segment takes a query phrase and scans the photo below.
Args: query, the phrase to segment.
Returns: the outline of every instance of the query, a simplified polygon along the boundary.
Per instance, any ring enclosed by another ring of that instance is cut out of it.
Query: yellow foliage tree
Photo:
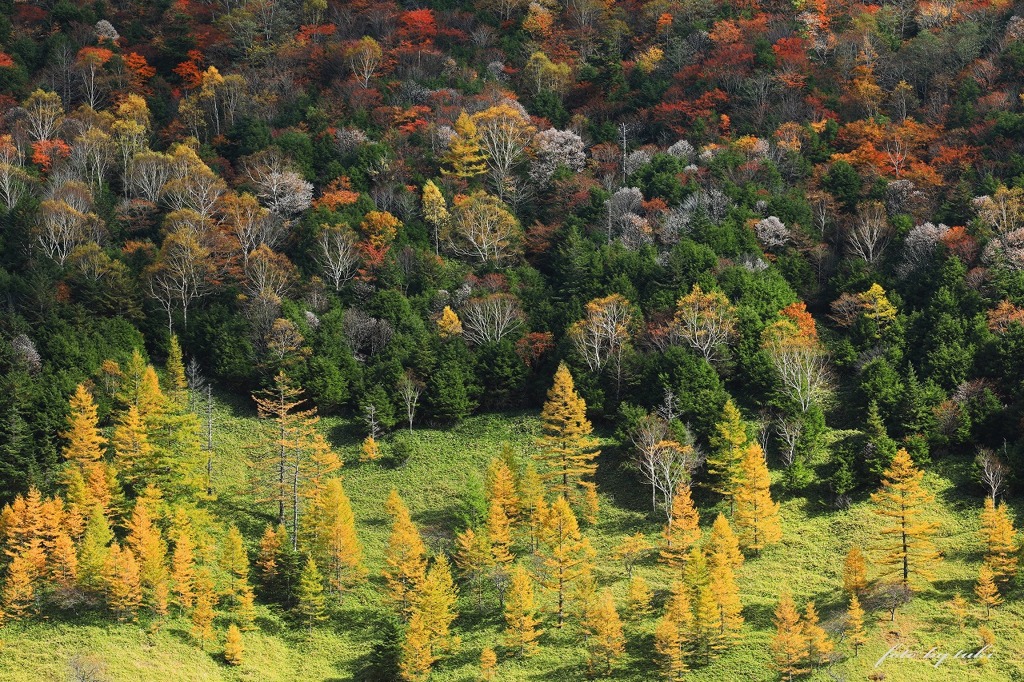
[[[604,589],[598,598],[590,619],[585,627],[590,633],[587,642],[589,667],[593,670],[599,670],[606,675],[610,675],[614,665],[625,653],[625,639],[621,620],[616,609],[613,597],[610,589]]]
[[[406,682],[424,682],[429,678],[431,669],[437,657],[433,650],[429,630],[424,617],[417,609],[413,609],[405,633],[401,648],[399,659],[399,667],[401,678]]]
[[[687,484],[677,489],[672,501],[670,518],[664,529],[663,534],[665,544],[660,553],[662,560],[674,569],[682,570],[685,566],[690,549],[700,538],[699,516],[696,508],[692,500],[691,489]]]
[[[446,305],[437,321],[438,334],[440,338],[447,339],[462,334],[462,325],[458,316],[452,308]]]
[[[361,446],[359,460],[361,462],[368,462],[377,460],[380,456],[379,446],[372,435],[368,435],[364,440]]]
[[[458,594],[451,573],[450,565],[445,555],[441,554],[434,561],[427,572],[421,588],[416,597],[416,608],[422,615],[429,634],[431,646],[435,652],[443,652],[451,649],[454,642],[451,633],[451,625],[458,615],[456,609]]]
[[[1019,549],[1013,521],[1004,501],[996,506],[990,497],[986,497],[984,509],[981,514],[981,531],[986,547],[985,563],[989,566],[997,582],[1004,582],[1016,575],[1018,562],[1017,554]]]
[[[142,602],[143,596],[139,565],[132,550],[121,546],[116,542],[111,546],[103,571],[107,605],[117,616],[119,621],[133,619]]]
[[[195,607],[192,612],[191,617],[192,626],[191,631],[192,636],[200,642],[201,648],[205,651],[206,642],[214,637],[213,623],[215,618],[215,608],[217,604],[217,596],[214,590],[213,580],[206,570],[197,574],[195,582]]]
[[[244,651],[244,647],[242,634],[238,626],[232,623],[227,630],[225,643],[224,654],[225,661],[229,664],[235,666],[241,665],[243,661]]]
[[[707,460],[707,471],[713,482],[712,489],[730,501],[730,509],[734,503],[737,486],[743,475],[742,468],[744,457],[750,441],[746,426],[732,400],[728,400],[723,409],[722,419],[716,426],[716,432],[711,441],[712,451]]]
[[[502,505],[496,499],[490,502],[487,524],[487,533],[491,548],[494,563],[501,565],[510,564],[515,558],[510,550],[512,542],[511,525]]]
[[[463,111],[457,119],[454,126],[454,134],[442,159],[443,164],[441,174],[467,180],[487,172],[487,155],[483,148],[474,120]]]
[[[499,459],[492,459],[488,471],[488,499],[491,504],[496,504],[501,507],[509,521],[514,523],[519,514],[519,499],[514,475],[507,463]]]
[[[989,619],[992,608],[1001,604],[1003,600],[999,594],[991,568],[987,564],[983,564],[980,568],[978,581],[975,587],[975,592],[980,602],[985,608],[985,618]]]
[[[538,650],[537,640],[542,632],[537,626],[541,623],[537,617],[531,575],[521,566],[517,566],[512,570],[509,589],[505,602],[504,614],[506,623],[505,645],[517,651],[518,656],[530,656]]]
[[[30,614],[34,608],[36,590],[34,585],[36,572],[32,560],[20,554],[14,557],[7,569],[7,577],[4,583],[2,594],[3,613],[12,620],[21,620]]]
[[[743,622],[741,603],[733,569],[729,563],[721,561],[712,563],[710,571],[710,582],[708,588],[713,596],[716,607],[716,620],[717,632],[711,648],[716,652],[723,651],[738,640]]]
[[[712,531],[708,546],[708,551],[712,565],[725,564],[736,570],[744,564],[744,558],[739,546],[739,541],[724,514],[719,513],[712,526]]]
[[[487,647],[482,650],[480,658],[480,664],[481,670],[479,678],[481,682],[491,682],[496,679],[497,671],[497,656],[493,648]]]
[[[185,610],[193,607],[196,597],[195,547],[189,529],[181,527],[178,531],[172,556],[171,577],[176,602],[180,609]]]
[[[653,594],[645,579],[641,575],[636,575],[630,579],[627,589],[627,613],[629,618],[634,619],[642,619],[649,615],[651,611],[651,603]]]
[[[776,668],[785,679],[791,681],[794,676],[805,674],[807,670],[805,659],[808,648],[801,624],[800,615],[796,608],[791,595],[787,592],[783,592],[780,596],[775,612],[776,633],[771,644],[771,648]]]
[[[563,627],[567,589],[585,576],[589,574],[594,552],[588,540],[581,535],[576,518],[564,497],[558,497],[545,515],[539,535],[541,555],[543,570],[539,580],[546,587],[555,591],[557,595],[557,627]]]
[[[867,573],[867,565],[865,556],[859,547],[855,545],[851,547],[844,560],[843,575],[843,584],[844,590],[851,594],[856,594],[860,593],[867,588],[868,584]]]
[[[856,592],[852,592],[850,598],[847,622],[847,632],[851,646],[854,648],[854,656],[857,656],[860,647],[867,643],[867,639],[864,627],[864,612]]]
[[[447,231],[450,217],[445,199],[437,185],[433,181],[429,180],[424,184],[421,199],[424,219],[433,227],[433,235],[435,250],[435,254],[439,253],[439,245],[441,234]]]
[[[541,478],[550,484],[552,492],[570,499],[583,482],[588,482],[598,468],[594,460],[598,454],[596,439],[591,437],[592,425],[586,417],[586,404],[576,391],[571,373],[565,363],[560,363],[541,415],[543,426],[543,435],[538,441],[541,452],[534,456],[547,466],[547,470]]]
[[[834,649],[834,645],[826,632],[819,624],[819,618],[813,601],[809,601],[805,606],[805,611],[802,626],[802,633],[807,645],[807,651],[806,658],[812,666],[820,666],[827,662],[830,655]]]
[[[672,585],[671,595],[666,603],[665,613],[656,625],[654,647],[659,657],[667,680],[680,680],[688,669],[686,660],[694,619],[689,591],[683,583],[677,580]]]
[[[884,518],[887,523],[881,532],[885,541],[877,563],[890,568],[890,572],[897,574],[904,586],[909,588],[912,579],[930,581],[939,556],[930,540],[938,528],[938,524],[921,518],[934,497],[922,487],[923,472],[915,466],[907,450],[901,448],[884,474],[881,488],[871,496],[875,512]]]
[[[415,597],[422,585],[426,575],[426,548],[418,531],[411,519],[408,509],[396,491],[392,490],[386,503],[386,508],[393,521],[392,529],[385,552],[383,573],[390,597],[399,607],[403,614],[407,616],[415,602]]]
[[[626,536],[615,549],[612,557],[623,563],[628,578],[632,578],[634,567],[651,548],[650,544],[642,532],[639,532],[633,535]]]
[[[332,478],[327,481],[323,493],[318,497],[313,516],[320,529],[316,536],[317,542],[313,551],[327,571],[329,585],[334,590],[340,591],[363,577],[364,571],[362,564],[363,555],[361,546],[356,533],[355,521],[350,501],[339,478]]]
[[[782,532],[779,510],[780,505],[772,500],[770,493],[770,479],[762,448],[756,443],[752,443],[747,446],[742,463],[742,478],[735,495],[735,521],[741,545],[746,548],[758,553],[765,547],[781,540]]]

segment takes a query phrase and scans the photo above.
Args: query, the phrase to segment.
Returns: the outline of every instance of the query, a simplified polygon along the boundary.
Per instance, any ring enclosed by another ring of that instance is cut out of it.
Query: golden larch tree
[[[421,588],[416,596],[416,608],[422,615],[429,634],[431,645],[436,653],[448,651],[452,646],[451,625],[457,617],[457,609],[458,593],[452,577],[450,565],[445,555],[441,554],[433,562],[427,572]]]
[[[743,475],[742,464],[750,441],[746,425],[739,411],[731,399],[725,403],[721,421],[716,424],[716,431],[711,440],[712,451],[707,460],[707,471],[712,481],[712,489],[728,500],[732,509],[737,486]]]
[[[716,605],[717,613],[716,620],[717,634],[711,647],[717,652],[723,651],[736,642],[739,638],[743,620],[739,591],[732,566],[724,561],[712,561],[710,569],[710,582],[708,588],[713,596]]]
[[[496,500],[492,500],[489,506],[489,512],[487,522],[487,534],[491,547],[493,562],[499,565],[509,565],[515,557],[511,551],[512,539],[512,527],[502,505]]]
[[[870,496],[876,513],[884,518],[886,524],[881,531],[883,542],[880,546],[877,562],[896,575],[904,587],[909,588],[912,578],[930,582],[935,567],[940,559],[930,538],[936,533],[938,526],[937,522],[927,521],[921,518],[935,497],[922,487],[923,472],[915,466],[906,449],[899,449],[884,474],[881,488]]]
[[[506,622],[504,645],[516,651],[518,656],[530,656],[538,650],[537,640],[542,632],[538,627],[540,622],[536,615],[532,578],[522,566],[518,565],[512,570],[509,589],[505,601],[504,617]]]
[[[739,541],[725,515],[720,513],[716,518],[713,524],[708,547],[708,552],[712,565],[719,564],[726,564],[737,570],[744,564],[744,558],[739,545]]]
[[[771,642],[771,648],[776,669],[787,680],[791,681],[794,676],[805,674],[808,670],[804,661],[808,649],[802,626],[800,616],[790,593],[784,591],[780,596],[775,612],[774,620],[776,627],[776,633]]]
[[[128,548],[122,548],[116,541],[111,547],[104,566],[103,575],[108,608],[117,615],[119,621],[133,619],[143,599],[143,595],[139,565],[132,550]]]
[[[658,622],[655,631],[654,648],[659,657],[666,679],[671,680],[680,680],[688,669],[686,662],[694,620],[689,589],[679,580],[673,582],[670,596],[665,606],[665,613]]]
[[[594,461],[599,453],[597,440],[591,437],[592,426],[586,415],[586,404],[576,391],[571,373],[565,363],[560,363],[541,415],[543,434],[538,443],[540,451],[535,457],[545,465],[547,470],[541,477],[549,484],[553,493],[571,499],[584,481],[589,481],[598,467]]]
[[[638,620],[646,618],[651,613],[651,603],[653,598],[653,594],[646,580],[641,575],[636,575],[630,579],[627,589],[627,618]]]
[[[627,578],[632,578],[633,570],[636,565],[650,550],[651,546],[646,537],[641,531],[633,535],[626,536],[619,544],[614,551],[613,556],[616,560],[621,561],[626,571]]]
[[[101,508],[97,507],[93,508],[78,548],[78,571],[79,585],[86,589],[98,592],[102,590],[103,585],[102,574],[110,544],[114,537],[107,520]]]
[[[565,612],[565,602],[568,588],[589,574],[594,552],[588,540],[581,535],[576,518],[564,497],[559,497],[551,506],[543,521],[543,525],[540,530],[540,554],[542,562],[540,581],[547,588],[555,591],[557,596],[557,627],[563,627]]]
[[[986,546],[985,562],[991,570],[997,582],[1005,582],[1014,577],[1017,571],[1019,547],[1012,519],[1004,501],[996,506],[990,497],[986,497],[985,505],[981,514],[981,533]]]
[[[480,682],[491,682],[496,679],[497,673],[497,665],[498,663],[497,656],[493,648],[489,647],[485,647],[481,652],[480,661]]]
[[[851,547],[844,560],[843,573],[843,586],[845,591],[851,594],[858,594],[864,591],[868,587],[867,570],[867,564],[866,559],[861,549],[856,545]]]
[[[802,627],[802,632],[807,648],[806,658],[811,665],[815,667],[821,666],[828,662],[830,656],[834,649],[834,644],[825,631],[819,624],[819,617],[813,601],[809,601],[805,606]]]
[[[31,560],[20,554],[15,556],[8,566],[6,578],[3,585],[2,596],[3,612],[10,620],[20,620],[31,614],[35,606],[35,583],[36,571]]]
[[[154,525],[150,509],[150,497],[141,497],[137,499],[128,527],[127,545],[138,559],[141,585],[146,604],[154,611],[159,610],[162,587],[168,582],[169,578],[166,562],[167,550],[159,529]]]
[[[242,634],[238,626],[233,623],[228,626],[225,642],[224,653],[225,660],[229,665],[237,666],[242,664],[244,655],[244,646]]]
[[[852,592],[850,598],[847,618],[846,631],[851,645],[854,649],[854,656],[857,656],[860,647],[867,643],[866,633],[864,627],[864,612],[856,592]]]
[[[488,470],[487,493],[489,504],[496,504],[501,507],[509,521],[514,523],[519,516],[519,498],[516,488],[515,476],[507,463],[496,458],[491,461]]]
[[[201,648],[205,651],[206,642],[215,636],[213,625],[216,614],[215,609],[218,600],[214,587],[213,580],[208,571],[202,570],[197,573],[195,580],[195,607],[192,611],[191,618],[192,627],[191,632],[192,636],[200,642]]]
[[[461,112],[454,125],[454,134],[445,153],[442,158],[443,165],[441,171],[443,175],[450,175],[460,179],[467,180],[487,172],[487,156],[473,120],[466,112]]]
[[[362,578],[365,572],[362,565],[363,553],[356,532],[355,520],[350,501],[339,478],[332,478],[327,481],[323,492],[318,498],[313,517],[320,528],[317,538],[316,554],[327,571],[329,584],[333,590],[340,591]]]
[[[401,679],[407,682],[424,682],[429,678],[432,667],[437,658],[432,646],[429,629],[422,613],[414,608],[405,631],[399,658],[399,667]]]
[[[195,549],[190,530],[186,528],[178,528],[172,555],[171,570],[171,577],[175,602],[183,611],[193,607],[196,597],[196,584]]]
[[[615,606],[611,590],[606,588],[599,595],[589,621],[584,627],[590,634],[587,639],[588,661],[591,670],[599,671],[605,675],[610,675],[614,665],[625,653],[625,639],[622,623]]]
[[[985,609],[985,616],[986,620],[990,617],[991,609],[1003,602],[995,582],[993,573],[990,567],[986,564],[982,564],[979,570],[979,577],[974,589],[980,603]]]
[[[757,443],[752,443],[747,446],[742,462],[742,477],[735,494],[735,524],[737,528],[740,542],[743,547],[758,553],[765,547],[781,540],[782,534],[780,515],[780,505],[771,499],[769,474],[762,449]]]
[[[390,598],[397,604],[404,615],[408,616],[412,606],[425,578],[427,565],[426,548],[418,530],[412,521],[408,509],[396,490],[392,490],[386,503],[386,508],[393,521],[392,529],[385,552],[383,573]]]
[[[472,588],[477,597],[478,607],[482,608],[483,590],[483,582],[489,568],[494,565],[494,561],[486,533],[478,533],[472,528],[468,528],[462,532],[456,535],[455,543],[456,547],[453,559],[463,578]]]
[[[663,531],[664,545],[660,554],[662,560],[672,568],[680,570],[685,566],[690,549],[700,538],[699,515],[692,499],[690,486],[684,485],[678,488],[673,498],[671,508],[671,515]]]

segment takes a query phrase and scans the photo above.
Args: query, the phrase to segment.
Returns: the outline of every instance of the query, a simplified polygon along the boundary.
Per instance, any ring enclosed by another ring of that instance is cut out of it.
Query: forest
[[[1024,666],[1022,539],[1017,529],[1024,458],[1024,8],[1005,0],[736,0],[0,0],[0,682],[245,681],[795,680],[1015,680]]]

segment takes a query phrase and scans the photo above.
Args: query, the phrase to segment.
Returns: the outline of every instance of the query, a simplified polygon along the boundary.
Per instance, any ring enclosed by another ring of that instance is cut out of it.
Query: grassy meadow
[[[404,466],[356,463],[359,435],[345,420],[325,419],[320,423],[347,462],[343,478],[354,508],[371,579],[346,594],[326,626],[307,632],[279,613],[260,605],[257,631],[245,634],[245,662],[235,669],[223,663],[221,642],[209,643],[205,652],[190,639],[188,619],[173,616],[158,629],[147,622],[117,625],[105,617],[84,616],[78,622],[11,624],[0,630],[0,682],[30,682],[71,679],[71,667],[101,670],[104,679],[118,682],[309,681],[373,680],[374,661],[395,645],[379,576],[389,525],[383,503],[391,488],[396,488],[407,502],[428,546],[435,552],[450,547],[453,527],[459,528],[466,490],[481,486],[488,462],[508,443],[523,457],[529,454],[540,423],[532,413],[476,417],[451,430],[418,429],[408,437],[413,452]],[[977,520],[981,502],[963,467],[939,461],[926,474],[926,484],[935,493],[934,518],[942,524],[938,545],[945,558],[932,589],[917,594],[910,604],[899,609],[893,623],[885,609],[869,610],[866,619],[869,641],[856,658],[841,636],[846,600],[840,588],[842,559],[852,542],[870,549],[880,522],[863,498],[846,511],[830,511],[821,500],[781,496],[785,539],[759,557],[750,558],[738,574],[745,621],[741,643],[707,666],[694,668],[685,679],[705,682],[778,680],[771,663],[772,614],[780,588],[791,589],[799,606],[813,598],[844,659],[805,678],[815,680],[883,679],[893,682],[1020,679],[1024,668],[1024,603],[1014,591],[986,624],[972,591],[982,553]],[[615,590],[629,643],[612,679],[640,681],[659,679],[653,648],[654,617],[632,621],[624,611],[626,577],[610,553],[624,535],[641,531],[656,542],[663,518],[649,509],[649,491],[623,466],[624,452],[606,438],[598,475],[602,506],[601,523],[586,530],[598,552],[598,582]],[[442,682],[476,681],[481,648],[494,645],[499,653],[498,680],[586,680],[585,650],[571,623],[558,632],[548,617],[539,655],[523,660],[508,657],[500,647],[504,624],[494,594],[487,594],[482,611],[467,590],[460,601],[459,648],[437,665],[433,679]],[[220,402],[216,411],[216,513],[236,522],[253,546],[269,516],[269,509],[253,509],[245,483],[247,447],[254,435],[254,415],[247,404]],[[938,667],[922,661],[889,659],[875,669],[876,661],[893,645],[922,653],[934,647],[951,657]],[[672,576],[652,555],[637,568],[654,589],[657,614]],[[957,651],[979,648],[978,624],[990,626],[996,637],[992,658],[983,663],[952,659]],[[958,589],[972,601],[972,617],[960,632],[945,604]],[[703,525],[709,527],[717,512],[710,497],[697,494]],[[541,605],[550,612],[551,599],[538,590]]]

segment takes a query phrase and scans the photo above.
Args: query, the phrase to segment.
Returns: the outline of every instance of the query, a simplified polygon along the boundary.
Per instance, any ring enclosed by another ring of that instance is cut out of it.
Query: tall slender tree
[[[506,623],[505,645],[516,651],[518,656],[530,656],[538,651],[537,640],[542,632],[538,627],[540,621],[536,616],[533,587],[533,580],[527,571],[521,566],[517,566],[512,570],[509,590],[505,602],[504,614]]]
[[[426,555],[426,548],[418,531],[411,519],[408,509],[396,491],[392,490],[386,503],[386,508],[393,521],[392,529],[385,552],[383,573],[390,598],[398,605],[401,612],[407,617],[411,614],[411,609],[415,605],[416,597],[426,577],[427,560]]]
[[[778,503],[773,501],[770,492],[770,479],[762,448],[756,443],[752,443],[747,446],[742,462],[742,478],[735,494],[735,520],[741,545],[757,553],[767,546],[778,542],[783,537]]]
[[[930,539],[938,529],[937,522],[927,521],[921,518],[934,498],[922,485],[923,472],[915,466],[909,453],[904,449],[899,449],[884,474],[881,488],[870,496],[876,513],[887,522],[881,531],[884,542],[880,547],[880,553],[877,562],[894,574],[905,588],[910,588],[912,580],[930,581],[940,557]]]
[[[542,474],[542,479],[549,483],[551,492],[571,500],[579,493],[583,483],[589,482],[598,467],[594,461],[599,452],[596,448],[599,442],[591,436],[592,426],[586,415],[586,404],[576,391],[571,373],[565,363],[560,363],[541,415],[543,434],[538,441],[540,451],[535,457],[546,466],[546,472]]]

